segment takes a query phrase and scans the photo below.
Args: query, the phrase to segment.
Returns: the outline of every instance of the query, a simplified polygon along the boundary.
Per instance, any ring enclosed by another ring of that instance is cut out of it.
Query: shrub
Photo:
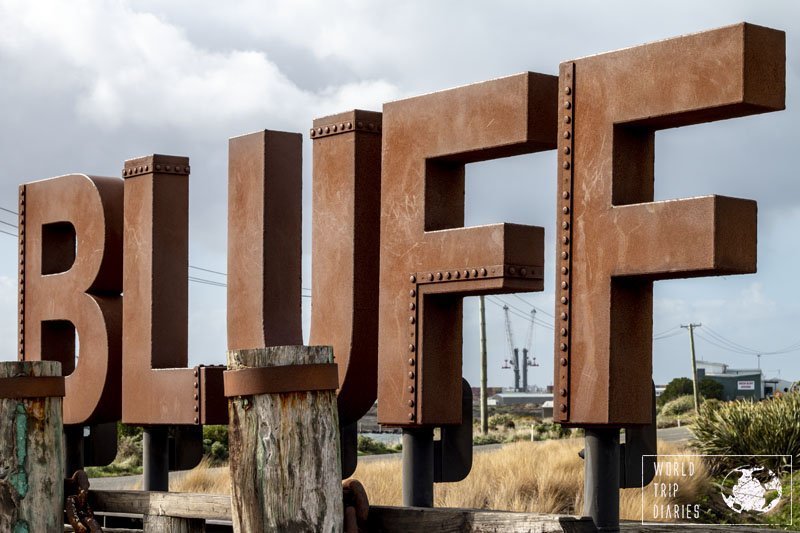
[[[724,386],[719,382],[710,378],[705,377],[700,381],[698,386],[700,395],[705,399],[709,399],[722,400],[724,395]]]
[[[668,402],[681,396],[693,394],[693,385],[691,379],[684,377],[674,379],[667,384],[664,391],[657,399],[657,404],[662,406]]]
[[[789,393],[780,398],[776,398],[756,403],[747,400],[716,404],[704,405],[692,431],[697,439],[696,447],[703,453],[718,455],[792,455],[796,463],[800,458],[800,418],[797,414],[800,410],[800,393]],[[722,459],[711,465],[717,472],[737,466]]]
[[[497,414],[491,415],[488,419],[488,425],[490,429],[497,429],[501,427],[509,429],[514,429],[516,426],[514,419],[512,415],[503,413],[504,414]]]
[[[503,436],[498,434],[492,433],[486,435],[476,434],[473,435],[473,445],[478,445],[495,444],[504,442]]]
[[[357,445],[358,453],[364,455],[370,455],[394,453],[397,451],[396,447],[390,447],[383,443],[372,438],[361,435],[359,435]]]
[[[661,416],[674,416],[683,415],[692,412],[694,409],[694,399],[692,395],[685,395],[672,400],[664,404],[661,410]]]

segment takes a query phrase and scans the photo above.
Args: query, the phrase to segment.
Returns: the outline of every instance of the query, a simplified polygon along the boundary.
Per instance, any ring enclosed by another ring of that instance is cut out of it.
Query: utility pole
[[[520,371],[519,352],[518,348],[514,348],[513,351],[514,356],[513,360],[512,365],[514,372],[514,391],[519,393],[520,389]]]
[[[689,323],[688,325],[681,325],[681,328],[688,329],[690,337],[691,358],[692,368],[692,376],[694,396],[694,402],[695,412],[699,414],[699,396],[697,378],[696,356],[695,352],[694,335],[694,329],[701,326],[702,324]]]
[[[488,417],[487,394],[487,359],[486,336],[485,313],[485,306],[484,297],[482,294],[479,298],[480,334],[480,353],[481,363],[480,386],[480,415],[481,433],[485,436],[488,432]]]

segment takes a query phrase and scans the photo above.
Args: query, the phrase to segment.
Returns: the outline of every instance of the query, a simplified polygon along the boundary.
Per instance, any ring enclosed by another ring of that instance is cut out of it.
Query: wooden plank
[[[231,500],[229,496],[219,495],[165,492],[123,491],[92,491],[90,493],[90,504],[95,511],[100,512],[168,516],[184,518],[195,518],[207,520],[231,520]]]
[[[337,404],[334,389],[309,392],[294,392],[231,398],[228,403],[232,510],[234,531],[247,533],[258,531],[301,531],[342,532],[343,511]],[[228,366],[231,370],[276,366],[332,363],[332,348],[321,346],[281,346],[262,349],[228,351]]]
[[[143,522],[143,533],[205,533],[205,521],[201,519],[184,518],[180,518],[168,516],[150,515],[145,515]]]
[[[63,482],[64,477],[63,446],[62,397],[16,399],[0,397],[0,531],[56,533],[63,530],[63,505],[64,501]],[[53,361],[0,362],[0,379],[25,376],[61,376],[61,363]]]

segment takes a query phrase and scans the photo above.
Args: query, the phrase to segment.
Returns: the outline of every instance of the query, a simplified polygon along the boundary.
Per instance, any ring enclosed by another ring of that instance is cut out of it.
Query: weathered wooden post
[[[62,398],[64,394],[64,380],[61,376],[61,363],[52,361],[35,361],[31,362],[0,362],[0,531],[18,533],[54,533],[63,531],[64,475],[62,436]]]
[[[319,346],[279,346],[257,349],[228,351],[228,370],[225,374],[225,393],[228,397],[230,465],[232,488],[232,512],[234,532],[291,531],[342,532],[343,514],[337,404],[335,390],[338,385],[337,367],[332,362],[332,348]]]

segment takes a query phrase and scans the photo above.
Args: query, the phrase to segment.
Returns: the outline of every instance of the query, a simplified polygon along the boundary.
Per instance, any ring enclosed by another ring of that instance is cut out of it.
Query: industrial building
[[[765,379],[761,369],[735,369],[726,364],[706,361],[697,361],[697,379],[709,378],[721,384],[724,388],[723,397],[724,401],[743,399],[760,400],[771,397],[777,392],[787,392],[792,387],[792,382],[778,378]]]

